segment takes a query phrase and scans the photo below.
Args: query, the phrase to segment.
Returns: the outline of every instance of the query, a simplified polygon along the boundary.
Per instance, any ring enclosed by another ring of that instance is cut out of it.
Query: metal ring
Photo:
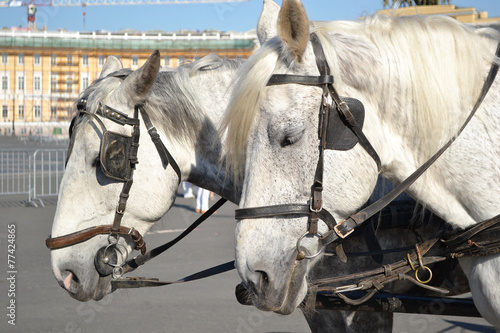
[[[300,244],[303,238],[304,238],[308,235],[310,235],[309,232],[306,232],[299,238],[296,244],[296,248],[298,253],[300,254],[304,252],[300,247]],[[312,259],[316,257],[324,251],[324,247],[318,251],[318,252],[314,254],[309,256],[304,254],[301,257],[301,259]],[[316,233],[311,236],[318,236],[318,238],[323,238],[323,234],[322,234],[319,232]]]
[[[415,276],[417,281],[423,284],[426,284],[431,281],[432,277],[432,273],[431,269],[426,266],[422,266],[422,267],[417,268],[415,272]],[[423,281],[419,278],[418,273],[418,272],[421,268],[428,271],[430,276],[429,277],[427,280]]]
[[[111,233],[108,236],[108,243],[111,245],[116,245],[118,242],[118,235]],[[114,239],[114,241],[111,240],[111,237],[115,238]]]
[[[113,278],[115,279],[120,278],[123,274],[123,270],[124,270],[123,266],[116,266],[114,267],[113,268]]]

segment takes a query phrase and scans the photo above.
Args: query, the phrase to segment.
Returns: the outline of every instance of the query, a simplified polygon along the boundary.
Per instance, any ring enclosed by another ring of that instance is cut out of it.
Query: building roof
[[[0,31],[0,47],[9,47],[50,48],[118,50],[120,49],[153,50],[158,49],[177,50],[200,49],[216,50],[227,49],[254,49],[256,37],[254,33],[188,33],[182,34],[172,33],[166,34],[158,33],[154,34],[144,33],[130,33],[124,32],[120,33],[102,32],[81,33],[81,32],[15,31]]]

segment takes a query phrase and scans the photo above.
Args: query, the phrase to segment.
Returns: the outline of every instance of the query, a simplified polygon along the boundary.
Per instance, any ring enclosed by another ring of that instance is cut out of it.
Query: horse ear
[[[280,7],[277,3],[272,0],[263,0],[263,8],[258,22],[257,29],[257,34],[259,41],[261,45],[265,43],[268,40],[278,35],[277,28],[277,24]]]
[[[123,66],[121,62],[117,57],[113,56],[108,56],[108,57],[104,65],[101,73],[99,77],[100,78],[106,77],[108,75],[123,68]]]
[[[300,62],[301,61],[309,39],[309,21],[305,9],[300,1],[301,0],[283,0],[278,19],[278,28],[277,26],[278,33],[288,51]]]
[[[155,80],[160,68],[160,52],[156,49],[142,66],[127,77],[119,87],[117,91],[118,91],[128,98],[135,104],[140,104],[145,100]]]

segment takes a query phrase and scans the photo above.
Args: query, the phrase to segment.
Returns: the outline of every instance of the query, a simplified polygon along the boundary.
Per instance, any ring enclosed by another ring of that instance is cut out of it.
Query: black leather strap
[[[261,218],[267,218],[279,216],[297,215],[304,216],[308,216],[311,211],[309,205],[301,204],[285,204],[281,205],[267,206],[248,208],[244,208],[235,210],[235,218],[238,219]],[[336,219],[326,210],[324,209],[318,212],[319,218],[327,224],[331,230],[336,224]]]
[[[220,198],[215,204],[211,206],[209,210],[203,214],[187,228],[178,236],[175,239],[155,248],[148,252],[130,260],[123,266],[123,274],[130,272],[134,270],[148,261],[154,258],[167,250],[184,238],[197,227],[209,217],[225,203],[228,199]]]
[[[235,268],[235,261],[231,261],[220,265],[216,266],[210,268],[196,273],[175,281],[159,281],[158,279],[138,278],[132,277],[126,278],[122,278],[111,281],[111,283],[113,290],[125,288],[155,287],[188,282],[212,276],[229,271]]]
[[[478,109],[488,92],[496,77],[499,67],[495,62],[493,62],[487,77],[483,85],[481,93],[469,115],[455,136],[454,136],[437,152],[399,185],[386,195],[372,204],[338,224],[335,228],[335,233],[328,234],[329,242],[335,241],[339,238],[344,238],[365,221],[385,207],[408,188],[412,184],[442,155],[463,131]],[[500,58],[500,45],[499,43],[495,55]]]
[[[178,177],[178,183],[180,183],[182,178],[181,177],[181,172],[179,167],[175,160],[163,143],[156,129],[153,125],[147,113],[142,105],[139,105],[135,107],[140,110],[143,119],[146,127],[151,138],[157,150],[164,165],[167,166],[170,164],[176,173]]]
[[[334,84],[334,77],[331,75],[309,76],[302,75],[280,74],[273,74],[266,85],[270,86],[273,85],[290,84],[313,85],[319,85]]]

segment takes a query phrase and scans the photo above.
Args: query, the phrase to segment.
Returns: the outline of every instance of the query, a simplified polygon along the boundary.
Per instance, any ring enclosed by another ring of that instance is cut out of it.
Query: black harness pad
[[[131,166],[129,161],[132,137],[128,137],[114,132],[106,131],[103,135],[101,143],[101,149],[100,156],[101,168],[105,175],[116,180],[125,181],[130,177],[130,172]]]
[[[325,141],[326,145],[325,149],[339,150],[343,151],[352,149],[358,143],[358,138],[350,128],[350,125],[338,111],[336,108],[328,113],[326,136]],[[365,112],[362,102],[357,99],[348,97],[342,97],[342,100],[346,103],[359,126],[361,129],[363,127]]]

